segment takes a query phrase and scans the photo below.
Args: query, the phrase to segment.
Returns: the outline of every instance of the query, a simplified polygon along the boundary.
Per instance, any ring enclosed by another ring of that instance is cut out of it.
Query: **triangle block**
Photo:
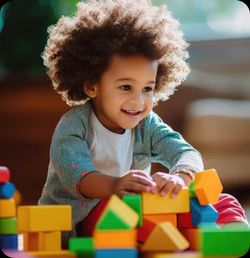
[[[176,227],[170,222],[165,222],[157,224],[157,225],[152,232],[145,242],[141,249],[143,251],[179,251],[187,249],[189,247],[189,243]]]

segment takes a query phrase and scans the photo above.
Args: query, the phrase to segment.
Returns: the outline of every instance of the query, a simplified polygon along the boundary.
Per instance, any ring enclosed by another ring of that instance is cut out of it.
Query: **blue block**
[[[196,227],[200,224],[215,223],[217,220],[219,215],[215,208],[210,204],[204,206],[199,204],[198,200],[195,198],[191,198],[190,201],[190,207],[192,220],[192,224]]]
[[[16,190],[16,189],[13,183],[9,182],[5,182],[7,183],[0,183],[0,200],[1,198],[3,199],[7,199],[11,198],[14,194]]]
[[[137,249],[96,249],[95,254],[95,258],[136,258],[138,257],[138,253]]]
[[[12,249],[17,250],[18,246],[18,236],[16,235],[0,235],[0,247],[3,251],[5,249],[7,250]]]

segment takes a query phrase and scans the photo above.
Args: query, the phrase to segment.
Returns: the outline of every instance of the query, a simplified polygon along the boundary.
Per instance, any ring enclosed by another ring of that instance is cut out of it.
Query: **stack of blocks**
[[[16,212],[15,201],[11,198],[15,191],[14,185],[10,183],[10,171],[5,167],[0,167],[0,245],[2,249],[17,249],[17,232],[23,234],[23,250],[29,257],[52,258],[101,258],[137,258],[140,250],[140,257],[147,258],[189,257],[196,258],[217,256],[230,257],[238,257],[243,255],[248,251],[250,242],[250,230],[237,228],[231,229],[220,229],[215,225],[219,215],[212,205],[217,202],[222,191],[222,185],[217,173],[214,169],[205,170],[196,174],[193,184],[188,188],[184,188],[175,198],[171,198],[169,193],[164,196],[148,193],[125,195],[121,199],[115,195],[111,196],[97,223],[92,237],[79,237],[71,238],[69,242],[69,250],[61,250],[61,231],[70,231],[72,227],[72,210],[70,205],[19,206],[16,219]]]
[[[7,167],[1,166],[0,169],[0,245],[1,249],[6,250],[10,250],[8,249],[14,250],[18,248],[17,222],[16,213],[16,204],[13,196],[16,190],[14,184],[10,182],[10,172]]]
[[[174,198],[170,197],[170,192],[165,197],[158,194],[144,193],[141,195],[126,195],[121,199],[114,195],[110,199],[102,214],[98,221],[92,238],[71,238],[69,243],[70,251],[77,253],[78,257],[113,258],[134,258],[138,256],[137,250],[140,250],[140,257],[149,258],[188,257],[202,257],[223,255],[223,257],[239,257],[248,251],[250,240],[250,231],[246,229],[241,229],[237,228],[224,230],[217,227],[215,222],[218,218],[218,213],[212,205],[217,202],[221,193],[223,188],[217,173],[215,169],[210,169],[197,173],[194,182],[189,188],[185,188]],[[240,238],[240,244],[237,243]],[[187,250],[190,252],[183,252]]]
[[[18,219],[18,232],[23,234],[23,251],[27,252],[31,254],[35,257],[72,257],[70,253],[61,249],[61,231],[70,231],[72,228],[72,209],[70,205],[40,205],[42,206],[34,205],[26,206],[19,206],[17,215]]]

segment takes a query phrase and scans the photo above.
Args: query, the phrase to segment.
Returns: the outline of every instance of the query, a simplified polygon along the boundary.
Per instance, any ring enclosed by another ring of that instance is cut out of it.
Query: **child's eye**
[[[154,88],[149,86],[147,87],[145,87],[143,91],[145,92],[149,92],[147,93],[152,92],[154,91]]]
[[[131,85],[123,85],[119,87],[121,90],[127,91],[131,90],[132,86],[131,88]]]

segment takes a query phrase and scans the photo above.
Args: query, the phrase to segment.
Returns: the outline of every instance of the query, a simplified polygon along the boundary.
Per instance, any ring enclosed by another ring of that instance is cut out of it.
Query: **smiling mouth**
[[[123,112],[127,114],[132,116],[136,116],[143,112],[143,111],[129,110],[122,110]]]

